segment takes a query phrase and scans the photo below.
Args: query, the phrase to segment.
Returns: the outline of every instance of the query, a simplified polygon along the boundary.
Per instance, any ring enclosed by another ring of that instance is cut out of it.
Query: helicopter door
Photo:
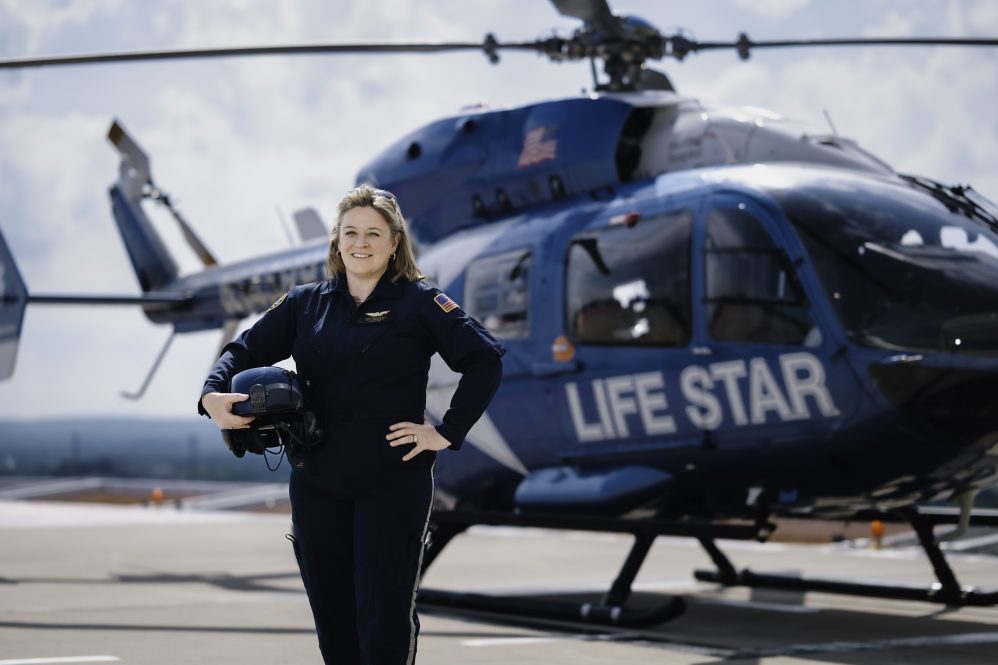
[[[620,216],[611,218],[608,224],[580,232],[570,239],[566,253],[564,317],[566,334],[574,349],[579,373],[560,377],[555,392],[561,395],[562,424],[568,444],[561,452],[562,458],[581,464],[645,463],[669,469],[669,460],[699,445],[703,438],[681,415],[682,404],[678,381],[681,370],[695,361],[691,348],[692,332],[690,266],[693,213],[687,209],[666,213],[643,213],[639,218]]]
[[[502,387],[490,406],[490,413],[517,415],[496,422],[506,441],[499,447],[497,432],[488,446],[492,449],[491,457],[524,476],[528,469],[551,457],[550,450],[558,434],[549,416],[551,408],[549,393],[545,385],[534,376],[532,367],[539,326],[538,302],[545,297],[534,284],[539,281],[534,267],[538,262],[535,247],[522,247],[478,257],[469,264],[464,283],[464,304],[466,311],[483,325],[507,350],[504,360]],[[495,449],[508,447],[512,452],[497,454]]]
[[[705,431],[709,447],[725,450],[725,467],[738,468],[738,448],[745,454],[745,468],[759,468],[758,455],[778,454],[781,448],[827,433],[841,417],[843,408],[854,399],[857,384],[843,361],[836,361],[828,334],[820,326],[807,292],[820,293],[806,288],[796,267],[804,265],[804,256],[793,240],[780,237],[779,227],[767,212],[746,196],[725,195],[712,197],[698,223],[696,249],[702,267],[694,273],[702,282],[696,285],[703,305],[698,312],[695,350],[700,368],[684,377],[684,395],[694,408],[687,411],[699,427]],[[787,497],[793,497],[797,489],[786,489]],[[766,486],[768,480],[760,478],[759,485]]]

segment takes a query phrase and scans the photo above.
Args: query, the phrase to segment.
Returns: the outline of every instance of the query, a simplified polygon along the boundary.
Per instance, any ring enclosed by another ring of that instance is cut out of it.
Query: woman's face
[[[349,210],[343,215],[339,229],[339,251],[348,276],[367,278],[378,277],[386,271],[391,255],[395,250],[399,240],[392,237],[389,225],[377,211],[370,207],[356,207]]]

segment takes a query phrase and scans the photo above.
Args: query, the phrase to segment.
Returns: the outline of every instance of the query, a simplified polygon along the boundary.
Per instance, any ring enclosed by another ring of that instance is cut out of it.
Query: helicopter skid
[[[435,511],[431,519],[431,539],[423,560],[424,572],[451,539],[472,525],[510,526],[588,531],[630,533],[635,539],[630,551],[611,587],[599,602],[572,602],[460,592],[424,588],[419,590],[417,598],[420,603],[429,606],[534,619],[563,621],[593,625],[638,628],[661,624],[680,616],[685,610],[685,601],[680,597],[671,596],[653,606],[638,608],[626,606],[634,581],[657,536],[664,535],[695,537],[704,541],[708,536],[743,540],[758,539],[771,531],[773,525],[724,524],[691,521],[673,522],[655,519],[630,519],[573,515],[456,511]]]
[[[507,597],[484,594],[455,592],[432,589],[421,589],[417,598],[421,604],[434,607],[502,615],[523,619],[551,620],[611,627],[640,628],[658,625],[680,616],[685,610],[685,601],[680,597],[672,597],[650,608],[635,609],[617,605],[607,605],[600,603],[574,603],[553,601],[531,598]]]
[[[747,569],[736,572],[735,578],[729,578],[720,571],[698,570],[693,573],[698,581],[717,583],[726,587],[731,586],[803,592],[809,591],[899,600],[938,603],[953,607],[972,606],[998,606],[998,591],[984,591],[968,586],[960,586],[954,590],[936,582],[928,587],[914,584],[882,584],[843,579],[825,578],[809,578],[787,574],[757,573]]]
[[[933,524],[952,522],[958,517],[949,511],[930,508],[904,508],[894,512],[893,519],[902,519],[911,525],[932,566],[938,581],[928,586],[915,584],[896,583],[886,584],[848,579],[826,578],[809,578],[795,575],[764,573],[756,573],[748,569],[736,570],[732,563],[711,539],[699,539],[716,566],[716,570],[695,570],[696,580],[721,584],[726,587],[735,586],[802,592],[810,591],[910,601],[918,601],[943,604],[949,607],[980,606],[998,606],[998,590],[982,589],[960,584],[941,549],[933,530]],[[972,516],[971,523],[994,525],[996,516],[989,511],[981,511],[980,515]],[[889,515],[874,515],[880,519]]]
[[[635,578],[657,536],[662,535],[696,538],[715,564],[716,570],[695,570],[696,580],[730,586],[741,586],[805,592],[812,591],[899,600],[938,603],[953,607],[998,605],[998,591],[960,585],[940,548],[933,530],[933,525],[956,522],[960,517],[950,509],[931,507],[908,507],[885,513],[878,511],[861,511],[854,516],[887,521],[905,521],[912,525],[939,581],[930,585],[867,582],[849,579],[815,578],[782,574],[756,573],[748,569],[738,570],[716,544],[715,539],[750,540],[765,541],[776,527],[762,518],[750,524],[691,520],[633,519],[577,515],[510,513],[495,511],[433,511],[430,529],[431,537],[423,559],[424,572],[450,541],[472,525],[506,526],[604,532],[628,533],[634,536],[634,543],[613,584],[599,602],[578,602],[461,592],[424,588],[419,591],[417,598],[422,605],[468,612],[503,615],[516,619],[553,620],[593,626],[640,628],[662,624],[679,616],[685,611],[685,600],[672,596],[654,605],[638,608],[626,606]],[[998,515],[992,511],[973,511],[970,523],[978,525],[998,525]]]

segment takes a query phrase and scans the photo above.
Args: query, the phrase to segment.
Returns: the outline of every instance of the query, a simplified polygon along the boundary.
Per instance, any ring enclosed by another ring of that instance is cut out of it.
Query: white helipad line
[[[972,548],[993,545],[998,543],[998,534],[990,534],[972,538],[966,538],[956,541],[948,542],[943,544],[944,549],[958,552]]]
[[[494,638],[466,640],[462,641],[462,645],[472,647],[501,646],[512,645],[534,644],[572,640],[579,640],[580,636],[564,635],[562,636],[538,637]]]
[[[984,632],[922,637],[904,638],[852,642],[844,641],[822,643],[789,645],[771,648],[755,649],[748,649],[736,652],[733,658],[762,658],[827,653],[846,653],[866,651],[881,651],[927,647],[990,644],[998,643],[998,632]]]
[[[0,490],[0,498],[7,500],[18,500],[93,489],[103,488],[103,480],[99,478],[74,478],[70,479],[31,482]]]
[[[515,637],[489,638],[465,640],[461,642],[463,646],[476,647],[533,644],[566,641],[615,641],[630,638],[631,634],[625,633],[572,634],[553,634],[528,637]]]
[[[121,658],[105,655],[97,655],[95,656],[81,656],[59,657],[0,660],[0,665],[34,665],[66,663],[117,662]]]
[[[97,527],[154,524],[200,524],[242,522],[258,519],[250,513],[182,511],[169,507],[146,507],[134,505],[118,505],[31,501],[9,501],[0,499],[0,529],[17,529]]]
[[[802,614],[812,614],[821,612],[820,608],[771,602],[717,598],[697,598],[697,602],[705,604],[766,610],[778,612]]]
[[[488,593],[505,596],[532,594],[536,595],[575,592],[605,593],[607,584],[606,579],[594,579],[588,581],[582,580],[569,581],[547,585],[534,585],[513,587],[508,585],[489,585],[475,586],[467,589],[476,593]],[[675,577],[644,580],[637,580],[632,587],[636,591],[666,591],[679,589],[686,591],[694,591],[701,588],[707,588],[711,589],[717,586],[710,583],[701,583],[689,577]]]

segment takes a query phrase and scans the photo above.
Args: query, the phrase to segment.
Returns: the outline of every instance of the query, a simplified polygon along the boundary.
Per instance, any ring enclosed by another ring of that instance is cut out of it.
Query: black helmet
[[[230,392],[247,394],[250,398],[232,404],[232,411],[234,415],[255,417],[249,428],[222,430],[223,441],[237,457],[242,457],[247,451],[256,454],[262,454],[268,449],[286,446],[289,454],[293,454],[302,448],[316,443],[321,436],[316,416],[307,406],[306,398],[299,379],[295,372],[278,367],[263,367],[245,370],[235,375],[230,382]]]

